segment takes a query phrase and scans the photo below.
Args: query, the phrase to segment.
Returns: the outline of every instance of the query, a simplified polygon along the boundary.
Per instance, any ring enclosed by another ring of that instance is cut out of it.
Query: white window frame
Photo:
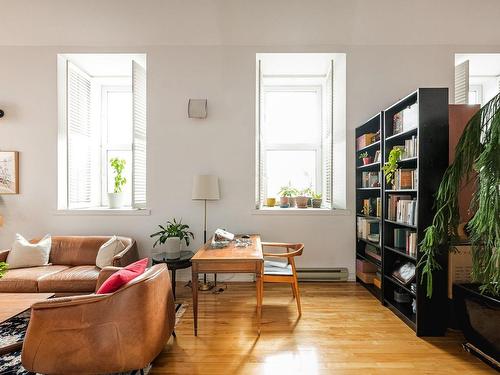
[[[104,207],[107,201],[108,185],[108,167],[107,163],[108,159],[108,153],[114,151],[130,151],[132,154],[133,141],[129,144],[110,144],[108,141],[108,109],[107,102],[108,93],[113,92],[127,92],[132,94],[132,85],[101,85],[101,94],[100,101],[101,107],[100,126],[99,128],[101,132],[100,143],[100,185],[101,189],[100,206]],[[124,208],[131,208],[131,206],[127,206]],[[129,168],[134,168],[131,164]],[[131,133],[134,131],[131,128]]]
[[[480,104],[482,107],[483,103],[483,85],[481,84],[470,84],[469,86],[469,90],[468,94],[472,92],[474,92],[476,93],[476,97],[479,103],[467,103],[470,104]]]
[[[267,175],[267,165],[268,165],[266,156],[268,151],[315,151],[315,171],[316,175],[315,182],[317,192],[322,193],[322,157],[321,153],[322,133],[322,125],[324,120],[323,101],[323,87],[319,85],[263,85],[263,93],[264,97],[268,92],[313,92],[317,95],[317,99],[320,116],[318,127],[319,125],[318,137],[315,143],[299,143],[295,144],[289,143],[266,143],[264,130],[264,140],[261,144],[263,151],[264,175]],[[262,116],[265,116],[266,110],[266,99],[263,100]],[[264,196],[268,196],[268,186],[266,182],[264,186]]]

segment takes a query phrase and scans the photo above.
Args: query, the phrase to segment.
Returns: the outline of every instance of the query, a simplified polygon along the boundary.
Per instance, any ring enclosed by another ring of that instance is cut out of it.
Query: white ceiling
[[[500,54],[455,54],[455,66],[469,59],[469,76],[500,76]]]
[[[131,68],[132,60],[138,61],[141,65],[146,66],[146,54],[102,54],[80,53],[78,54],[65,54],[64,56],[92,77],[131,76]]]

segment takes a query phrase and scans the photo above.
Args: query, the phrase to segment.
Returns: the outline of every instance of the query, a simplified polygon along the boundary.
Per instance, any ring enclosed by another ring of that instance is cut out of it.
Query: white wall
[[[347,266],[352,273],[354,266],[354,127],[419,86],[454,86],[454,54],[460,52],[500,52],[500,31],[490,27],[500,10],[496,1],[484,1],[479,11],[470,12],[466,1],[419,2],[401,1],[253,1],[152,1],[144,2],[122,1],[0,1],[3,17],[0,27],[0,106],[7,114],[0,121],[0,149],[21,151],[21,195],[0,197],[0,213],[5,217],[5,226],[0,228],[0,248],[9,246],[16,231],[31,236],[45,234],[126,234],[137,239],[144,255],[148,254],[152,242],[148,237],[158,223],[172,217],[181,217],[194,228],[197,239],[191,249],[200,243],[202,223],[202,203],[190,200],[192,176],[198,173],[214,173],[221,177],[222,200],[208,204],[210,228],[221,226],[235,232],[260,232],[267,241],[305,241],[306,249],[298,263],[300,267],[328,267]],[[281,216],[253,214],[254,198],[255,52],[341,52],[347,54],[347,105],[348,207],[352,212],[344,216]],[[55,215],[57,200],[57,130],[56,54],[70,52],[121,52],[148,53],[148,198],[152,216],[96,217]],[[208,98],[209,118],[201,121],[186,118],[186,105],[190,98]],[[464,23],[474,27],[458,27]],[[450,13],[455,13],[451,23]]]

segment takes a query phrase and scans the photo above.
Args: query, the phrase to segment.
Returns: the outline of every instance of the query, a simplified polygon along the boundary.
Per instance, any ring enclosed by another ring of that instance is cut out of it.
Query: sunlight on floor
[[[264,369],[264,374],[271,375],[283,373],[290,374],[305,374],[312,375],[319,374],[318,363],[319,363],[316,349],[309,348],[298,349],[298,352],[286,352],[269,356],[265,358],[263,365]]]

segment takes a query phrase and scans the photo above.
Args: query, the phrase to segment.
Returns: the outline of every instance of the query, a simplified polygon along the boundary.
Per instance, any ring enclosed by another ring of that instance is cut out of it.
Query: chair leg
[[[176,334],[175,331],[176,330],[172,331],[172,335],[175,339],[176,338]]]
[[[293,298],[296,298],[296,294],[295,285],[296,284],[292,283],[290,284],[292,288]]]
[[[294,285],[293,283],[293,287],[295,294],[296,300],[299,316],[301,316],[301,305],[300,296],[300,292],[297,279],[295,277]]]

